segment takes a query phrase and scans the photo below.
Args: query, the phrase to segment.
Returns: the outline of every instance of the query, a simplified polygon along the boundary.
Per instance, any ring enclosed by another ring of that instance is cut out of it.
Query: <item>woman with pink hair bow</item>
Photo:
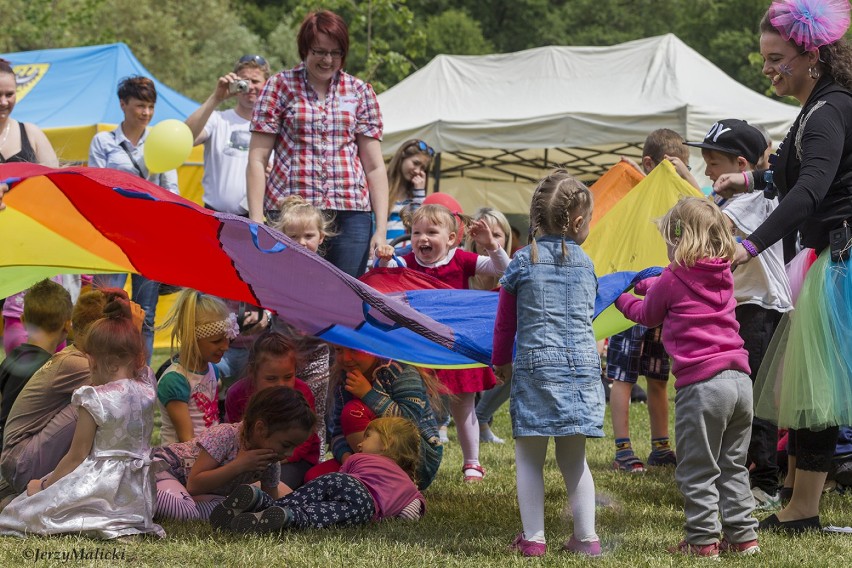
[[[852,48],[842,39],[850,23],[850,6],[847,0],[775,0],[760,23],[760,48],[764,61],[763,71],[779,96],[795,97],[803,107],[767,170],[720,176],[714,189],[724,196],[756,189],[778,193],[781,203],[765,222],[738,246],[734,264],[744,263],[784,238],[786,262],[792,260],[800,244],[802,258],[816,256],[816,261],[792,263],[807,269],[792,317],[784,316],[769,346],[755,385],[755,415],[790,429],[789,472],[781,496],[790,495],[789,504],[760,523],[760,528],[792,532],[820,529],[820,498],[838,436],[838,426],[852,424],[852,275],[848,253],[852,242]]]

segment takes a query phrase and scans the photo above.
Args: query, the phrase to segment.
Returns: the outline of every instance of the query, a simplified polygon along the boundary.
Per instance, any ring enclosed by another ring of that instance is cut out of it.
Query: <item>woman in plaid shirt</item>
[[[342,71],[350,45],[347,26],[339,16],[328,11],[310,13],[302,23],[297,40],[302,63],[292,69],[279,72],[268,81],[255,106],[251,126],[252,133],[247,172],[247,193],[250,218],[256,222],[277,217],[279,203],[288,195],[299,195],[334,219],[337,235],[327,243],[325,258],[345,272],[357,277],[364,271],[370,251],[384,242],[388,213],[388,190],[386,170],[381,152],[382,118],[372,86]],[[271,173],[266,177],[266,166],[273,149],[275,156]],[[375,215],[375,232],[371,234],[373,224],[371,210]]]

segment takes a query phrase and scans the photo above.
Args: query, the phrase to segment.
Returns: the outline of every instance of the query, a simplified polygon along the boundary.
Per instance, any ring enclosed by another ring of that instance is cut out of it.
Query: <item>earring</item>
[[[821,77],[821,73],[818,71],[816,67],[812,66],[808,68],[808,73],[810,78],[816,80],[817,80]]]

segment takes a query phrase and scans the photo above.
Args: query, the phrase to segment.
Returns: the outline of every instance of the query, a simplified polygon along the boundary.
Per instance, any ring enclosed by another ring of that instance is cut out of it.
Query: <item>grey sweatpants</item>
[[[718,541],[721,531],[730,543],[746,542],[756,538],[757,520],[751,515],[754,508],[746,462],[753,415],[752,382],[744,372],[727,370],[706,380],[680,388],[675,397],[675,430],[679,457],[674,477],[684,498],[686,541],[691,544],[702,545]]]

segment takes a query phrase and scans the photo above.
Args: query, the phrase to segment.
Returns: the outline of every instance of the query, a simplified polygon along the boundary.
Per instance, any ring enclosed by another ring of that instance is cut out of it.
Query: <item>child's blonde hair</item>
[[[282,201],[279,209],[280,215],[277,221],[273,223],[272,227],[285,234],[287,226],[314,224],[323,238],[333,237],[335,234],[332,229],[333,223],[332,219],[327,219],[320,210],[300,196],[296,195],[290,195]]]
[[[402,169],[403,162],[408,158],[415,155],[420,154],[425,157],[424,169],[427,185],[428,183],[428,169],[431,164],[432,158],[429,152],[431,149],[426,143],[418,139],[411,139],[403,143],[391,159],[388,165],[389,204],[392,208],[396,202],[404,197],[411,198],[413,189],[409,181],[405,179]]]
[[[425,221],[434,224],[447,228],[458,235],[462,228],[467,228],[471,222],[471,217],[460,213],[453,213],[448,208],[443,205],[435,204],[426,204],[417,209],[411,217],[411,226],[421,221]]]
[[[172,328],[171,335],[171,351],[173,357],[176,344],[179,350],[179,360],[182,366],[188,370],[196,371],[200,370],[203,363],[197,341],[197,331],[204,325],[221,323],[221,327],[228,336],[236,323],[235,317],[229,311],[223,301],[216,297],[200,293],[193,289],[186,288],[181,291],[168,315],[167,320],[158,329]]]
[[[692,267],[699,259],[714,258],[733,260],[736,244],[724,216],[718,206],[708,199],[693,197],[684,197],[679,200],[665,216],[657,220],[658,227],[666,243],[674,249],[673,262],[684,267]]]
[[[564,259],[568,255],[565,239],[569,231],[572,220],[578,216],[591,214],[593,199],[591,192],[585,185],[568,174],[567,170],[557,169],[541,180],[535,190],[531,201],[530,214],[530,234],[529,238],[531,262],[538,262],[538,252],[535,238],[539,235],[558,235],[562,237],[562,255]]]
[[[385,448],[384,455],[398,464],[412,480],[416,485],[417,481],[417,472],[421,457],[421,437],[417,426],[410,420],[400,417],[381,417],[371,421],[365,430],[365,435],[368,431],[377,434]]]

